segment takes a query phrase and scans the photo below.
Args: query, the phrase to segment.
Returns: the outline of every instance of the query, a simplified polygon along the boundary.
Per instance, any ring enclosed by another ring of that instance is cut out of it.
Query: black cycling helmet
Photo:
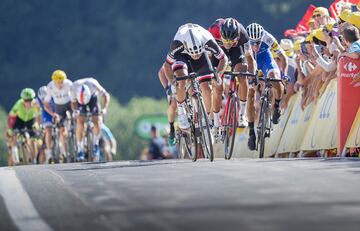
[[[221,26],[220,33],[222,38],[228,40],[234,40],[238,38],[239,36],[240,29],[239,27],[239,23],[236,19],[232,18],[226,18]]]

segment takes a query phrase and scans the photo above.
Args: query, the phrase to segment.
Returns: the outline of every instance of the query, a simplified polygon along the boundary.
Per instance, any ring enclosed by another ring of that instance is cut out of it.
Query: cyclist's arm
[[[13,106],[9,113],[10,116],[17,116],[18,109],[19,107],[20,100],[18,100]]]
[[[176,40],[173,40],[170,46],[170,50],[167,55],[166,60],[166,61],[164,64],[165,75],[170,82],[171,83],[175,82],[174,81],[173,73],[172,68],[172,64],[174,64],[176,60],[176,56],[182,52],[184,51],[184,46],[180,41]]]
[[[287,74],[288,72],[288,59],[285,53],[281,48],[280,51],[278,55],[280,62],[279,61],[280,66],[281,67],[279,67],[282,72],[282,73]]]
[[[244,50],[245,56],[248,66],[248,71],[251,73],[255,73],[256,69],[257,69],[256,64],[256,62],[254,58],[254,55],[250,46],[250,42],[248,42],[244,44]]]
[[[164,65],[166,64],[163,64],[160,68],[158,72],[158,77],[164,89],[165,88],[168,86],[168,82],[169,82],[167,77],[166,77]]]
[[[102,94],[104,109],[105,109],[107,110],[109,106],[110,100],[110,94],[107,92],[106,92]]]
[[[219,60],[219,62],[217,66],[217,71],[219,76],[222,76],[226,69],[228,63],[228,59],[224,52],[221,48],[214,40],[215,39],[210,39],[205,45],[205,49],[214,55],[215,58]]]
[[[50,106],[50,102],[46,101],[44,101],[44,108],[46,111],[47,112],[53,117],[54,117],[56,113],[52,111]]]

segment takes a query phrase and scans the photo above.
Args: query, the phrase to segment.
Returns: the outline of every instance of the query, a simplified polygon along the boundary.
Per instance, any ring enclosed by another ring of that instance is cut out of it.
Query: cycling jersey
[[[280,71],[277,64],[274,59],[271,52],[272,51],[277,55],[281,54],[281,49],[278,43],[274,37],[269,33],[265,30],[264,33],[260,41],[260,45],[259,49],[255,54],[255,58],[259,69],[263,72],[266,77],[268,76],[269,72],[276,71],[280,73]]]
[[[30,108],[26,108],[24,104],[24,100],[23,99],[19,99],[12,108],[10,112],[11,117],[12,116],[15,116],[25,122],[31,121],[39,115],[39,110],[40,110],[36,100],[34,100],[31,102],[31,106]]]
[[[65,79],[61,88],[60,89],[56,87],[54,81],[51,81],[47,86],[48,91],[44,101],[46,102],[50,102],[52,97],[53,99],[55,104],[58,105],[64,105],[70,102],[71,96],[71,88],[73,83],[69,79]]]
[[[42,119],[42,123],[44,127],[51,125],[52,123],[52,116],[46,111],[43,102],[39,99],[38,95],[37,98],[36,98],[41,110]],[[54,113],[55,109],[55,104],[53,99],[51,97],[50,106],[51,109]]]
[[[269,32],[265,31],[261,39],[261,44],[258,52],[256,52],[256,54],[260,54],[264,52],[268,52],[272,51],[276,54],[279,55],[281,52],[281,48],[278,42],[277,41]]]
[[[71,101],[76,102],[76,90],[82,85],[87,85],[89,88],[92,96],[99,96],[104,94],[108,92],[101,86],[97,80],[91,77],[86,78],[80,79],[74,82],[73,83],[71,90]]]
[[[201,35],[202,44],[204,44],[205,50],[213,54],[218,60],[222,59],[225,55],[223,51],[216,42],[210,32],[198,25],[189,23],[180,27],[177,32],[171,44],[170,49],[170,50],[167,56],[166,60],[171,66],[176,61],[178,57],[184,54],[186,54],[184,45],[183,43],[185,39],[184,36],[189,29],[195,29],[199,31]]]

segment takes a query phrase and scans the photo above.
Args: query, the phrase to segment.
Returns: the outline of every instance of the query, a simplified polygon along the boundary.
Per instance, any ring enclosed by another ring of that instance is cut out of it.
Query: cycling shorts
[[[84,105],[82,105],[78,104],[78,108],[81,116],[86,116],[88,112],[91,113],[92,116],[98,116],[100,113],[100,106],[98,101],[98,97],[96,95],[92,95],[90,100],[88,104]]]

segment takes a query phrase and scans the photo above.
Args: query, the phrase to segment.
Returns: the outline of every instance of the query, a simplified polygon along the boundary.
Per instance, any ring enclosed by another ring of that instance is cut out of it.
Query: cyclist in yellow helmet
[[[54,121],[59,122],[60,128],[60,141],[62,149],[60,154],[62,157],[66,157],[68,153],[67,152],[67,133],[65,125],[66,117],[66,112],[72,112],[71,105],[71,90],[73,83],[67,77],[66,73],[61,70],[55,70],[51,76],[52,81],[47,85],[47,94],[44,100],[44,106],[46,111],[52,116]],[[50,104],[51,99],[53,99],[55,104],[55,111],[52,110]]]

